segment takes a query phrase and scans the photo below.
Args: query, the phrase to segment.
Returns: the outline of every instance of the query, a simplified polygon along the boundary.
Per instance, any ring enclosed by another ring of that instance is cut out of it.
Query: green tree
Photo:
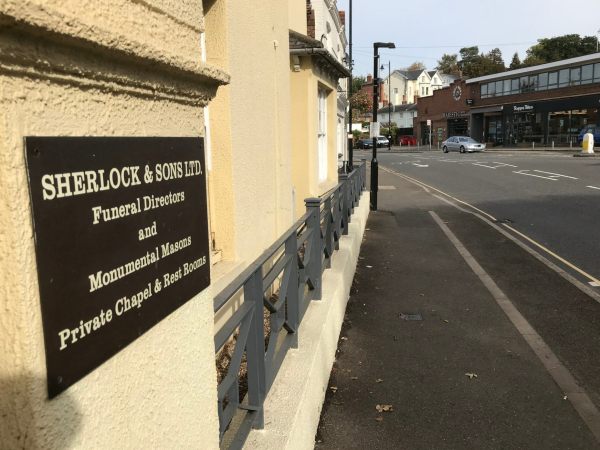
[[[520,68],[522,65],[521,61],[519,57],[518,52],[515,52],[513,56],[512,60],[508,68],[512,70]]]
[[[457,63],[460,69],[464,76],[469,77],[476,77],[482,75],[482,58],[479,54],[479,50],[477,46],[470,47],[461,48],[459,52],[462,59]]]
[[[523,63],[525,66],[529,66],[557,61],[581,56],[596,52],[596,38],[592,36],[582,37],[577,34],[570,34],[551,38],[538,39],[538,43],[534,45],[527,50],[527,55]]]
[[[355,76],[357,77],[352,77],[352,92],[355,93],[359,91],[364,84],[366,84],[366,78],[363,76]]]
[[[458,54],[443,54],[441,58],[437,61],[437,65],[436,69],[443,73],[450,74],[457,76],[461,75],[460,69],[458,65]]]

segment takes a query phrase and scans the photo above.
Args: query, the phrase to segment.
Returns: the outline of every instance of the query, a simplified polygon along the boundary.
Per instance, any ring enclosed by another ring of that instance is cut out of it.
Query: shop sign
[[[465,117],[469,114],[465,111],[460,111],[456,112],[444,112],[443,115],[446,118],[452,119],[453,118],[460,118]]]
[[[518,113],[523,112],[528,112],[534,110],[534,107],[531,105],[514,105],[513,107],[513,111]]]
[[[45,346],[49,397],[54,397],[114,355],[210,284],[207,209],[203,140],[199,138],[98,138],[26,137],[25,142],[30,192],[33,214],[38,277]]]

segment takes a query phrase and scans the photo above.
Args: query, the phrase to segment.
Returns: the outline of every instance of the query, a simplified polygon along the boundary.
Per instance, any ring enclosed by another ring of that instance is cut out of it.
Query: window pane
[[[542,73],[538,75],[538,89],[540,90],[544,90],[547,88],[548,82],[548,73]]]
[[[496,93],[495,88],[495,82],[494,84],[493,82],[488,84],[488,95],[491,96],[495,96]]]
[[[580,84],[581,74],[581,68],[579,67],[575,67],[577,68],[572,68],[570,74],[570,84],[573,85],[578,85]]]
[[[569,82],[569,78],[570,70],[568,69],[563,69],[559,71],[559,87],[563,87],[568,86]]]
[[[529,77],[529,90],[531,91],[535,91],[539,89],[537,89],[538,83],[538,76],[536,75],[534,75]]]
[[[581,76],[581,80],[582,84],[586,84],[591,82],[593,78],[593,65],[589,64],[582,67]]]
[[[557,87],[558,79],[558,73],[556,72],[550,72],[549,75],[548,88],[550,89],[555,88]]]
[[[503,89],[504,95],[508,95],[510,93],[511,89],[511,80],[509,79],[503,81]]]
[[[519,91],[519,79],[517,78],[511,80],[511,93],[518,93]]]
[[[595,65],[594,63],[594,81],[596,82],[600,82],[600,63],[596,63]]]
[[[525,93],[529,91],[528,87],[529,83],[529,78],[526,76],[520,78],[520,91],[521,93]]]
[[[486,84],[482,84],[481,87],[481,96],[482,98],[486,98],[488,95],[488,85]]]
[[[500,96],[501,94],[502,96],[503,88],[503,83],[502,81],[498,81],[494,84],[496,84],[496,95]]]

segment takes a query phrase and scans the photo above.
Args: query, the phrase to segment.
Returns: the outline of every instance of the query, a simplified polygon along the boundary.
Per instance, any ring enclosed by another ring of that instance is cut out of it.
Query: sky
[[[373,42],[395,42],[396,49],[380,49],[380,61],[386,68],[379,76],[386,76],[389,61],[393,70],[407,67],[416,61],[422,62],[429,69],[434,69],[443,53],[458,54],[460,48],[477,45],[480,51],[486,53],[497,46],[501,50],[505,64],[509,66],[515,51],[523,61],[529,47],[537,43],[537,39],[577,33],[581,36],[597,36],[600,28],[599,14],[600,0],[453,0],[421,2],[417,0],[353,0],[353,44],[354,76],[367,75],[373,72]],[[349,12],[349,0],[337,0],[338,10],[345,10],[347,23]]]

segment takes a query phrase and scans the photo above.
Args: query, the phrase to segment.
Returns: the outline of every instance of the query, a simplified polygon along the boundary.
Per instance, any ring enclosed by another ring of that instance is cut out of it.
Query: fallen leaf
[[[563,397],[563,400],[567,400],[568,398],[567,394],[566,396],[565,394]]]
[[[444,320],[445,323],[449,323],[449,321],[445,319]]]
[[[393,406],[390,404],[378,404],[376,405],[376,409],[379,413],[386,412],[392,412],[393,410]]]
[[[475,373],[465,373],[465,376],[469,377],[471,379],[476,378],[479,376]]]
[[[383,421],[383,417],[381,416],[377,416],[379,417],[375,418],[376,421],[381,422]]]
[[[340,338],[342,339],[340,340],[344,340],[344,341],[348,340],[348,338],[344,336]]]
[[[366,265],[366,268],[372,268],[374,267],[370,265]]]
[[[333,393],[336,393],[338,389],[337,386],[331,386],[330,389]]]
[[[354,376],[350,378],[352,379],[350,380],[358,380],[358,377]]]
[[[376,383],[380,383],[383,382],[383,379],[380,379],[380,378],[376,380]]]

